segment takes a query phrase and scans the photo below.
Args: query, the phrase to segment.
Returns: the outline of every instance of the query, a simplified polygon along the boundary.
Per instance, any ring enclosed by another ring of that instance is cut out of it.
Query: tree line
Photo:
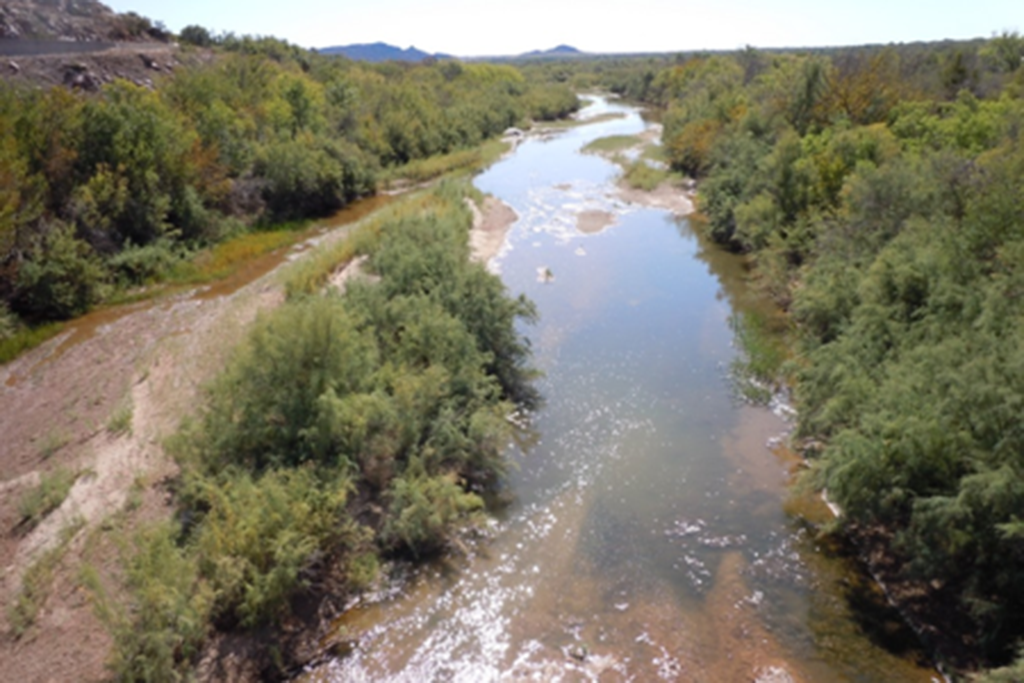
[[[18,87],[7,81],[0,83],[0,341],[25,325],[76,317],[117,289],[151,282],[186,253],[260,226],[330,213],[357,198],[374,192],[381,173],[410,162],[473,147],[514,125],[567,115],[579,106],[569,87],[529,83],[514,67],[448,62],[412,65],[368,65],[320,55],[274,39],[226,35],[150,90],[122,80],[107,85],[98,94]]]

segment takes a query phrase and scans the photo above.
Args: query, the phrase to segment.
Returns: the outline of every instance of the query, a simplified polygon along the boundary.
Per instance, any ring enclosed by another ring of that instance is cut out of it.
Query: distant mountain
[[[323,54],[334,55],[343,55],[353,60],[375,62],[394,61],[419,62],[432,57],[441,58],[445,55],[433,55],[420,50],[414,47],[403,49],[381,42],[369,44],[356,44],[323,48],[318,51]]]
[[[526,53],[520,56],[526,58],[546,58],[569,57],[582,56],[583,52],[571,46],[563,44],[549,50],[542,51],[538,50]]]

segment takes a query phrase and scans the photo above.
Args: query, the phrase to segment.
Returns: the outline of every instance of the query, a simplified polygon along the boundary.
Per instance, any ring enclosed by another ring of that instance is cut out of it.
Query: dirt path
[[[256,316],[284,301],[282,275],[290,261],[231,293],[215,297],[203,296],[204,288],[170,298],[93,314],[70,324],[67,332],[0,369],[0,601],[9,606],[19,593],[26,575],[37,571],[39,559],[55,548],[60,556],[52,581],[47,582],[33,627],[16,639],[7,612],[3,617],[0,656],[5,681],[98,680],[105,676],[104,665],[111,641],[95,615],[79,577],[81,564],[88,562],[106,583],[116,575],[119,550],[107,532],[127,531],[143,522],[171,516],[166,481],[177,469],[163,452],[162,442],[200,402],[202,386],[217,373]],[[80,473],[66,500],[34,529],[26,531],[18,508],[21,500],[38,482],[60,469]],[[351,227],[341,227],[319,239],[325,245],[344,238]]]

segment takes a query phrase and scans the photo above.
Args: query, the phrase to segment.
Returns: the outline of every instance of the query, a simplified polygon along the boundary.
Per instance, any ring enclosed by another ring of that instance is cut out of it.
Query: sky
[[[510,55],[567,44],[587,52],[619,53],[735,49],[750,45],[756,47],[804,47],[967,39],[1024,29],[1024,4],[1019,0],[788,0],[573,0],[512,0],[500,3],[486,0],[160,0],[103,0],[118,12],[135,11],[176,31],[195,23],[213,31],[279,37],[307,48],[382,41],[403,48],[414,46],[428,52],[468,56]]]

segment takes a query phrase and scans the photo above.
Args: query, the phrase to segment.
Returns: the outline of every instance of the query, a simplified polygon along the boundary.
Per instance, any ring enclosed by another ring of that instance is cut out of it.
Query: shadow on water
[[[849,568],[839,581],[840,590],[850,617],[860,631],[876,646],[897,657],[913,661],[923,667],[931,667],[931,660],[925,651],[919,637],[909,626],[898,609],[892,604],[879,584],[865,569],[855,548],[845,539],[829,537],[821,541],[820,552],[825,556],[831,558],[838,564]]]

